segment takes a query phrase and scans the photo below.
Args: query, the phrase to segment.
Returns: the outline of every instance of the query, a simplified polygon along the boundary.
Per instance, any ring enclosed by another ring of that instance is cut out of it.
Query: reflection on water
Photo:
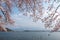
[[[46,32],[0,32],[0,40],[60,40],[60,32],[52,32],[54,33]]]

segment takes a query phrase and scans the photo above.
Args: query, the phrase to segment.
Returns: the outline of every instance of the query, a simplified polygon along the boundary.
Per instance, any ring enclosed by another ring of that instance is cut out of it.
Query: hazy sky
[[[32,18],[31,18],[28,16],[23,16],[22,13],[24,12],[19,12],[17,8],[16,7],[12,10],[16,10],[14,12],[14,14],[10,15],[13,17],[11,18],[15,20],[15,27],[9,27],[15,30],[40,30],[45,29],[43,23],[42,24],[40,20],[36,22],[33,22]]]

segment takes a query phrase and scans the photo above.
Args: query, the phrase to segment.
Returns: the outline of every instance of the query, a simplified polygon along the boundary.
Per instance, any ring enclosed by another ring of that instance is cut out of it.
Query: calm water
[[[0,40],[60,40],[60,32],[52,32],[54,33],[46,32],[0,32]]]

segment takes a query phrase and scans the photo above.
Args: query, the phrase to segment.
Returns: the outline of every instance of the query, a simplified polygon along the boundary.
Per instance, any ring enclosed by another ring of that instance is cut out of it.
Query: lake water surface
[[[52,32],[54,33],[46,32],[0,32],[0,40],[60,40],[60,32]]]

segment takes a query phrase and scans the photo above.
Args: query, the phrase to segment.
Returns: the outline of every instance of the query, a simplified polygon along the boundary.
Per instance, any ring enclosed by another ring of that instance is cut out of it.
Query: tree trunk
[[[5,32],[7,32],[7,29],[4,27],[0,26],[0,31]]]

